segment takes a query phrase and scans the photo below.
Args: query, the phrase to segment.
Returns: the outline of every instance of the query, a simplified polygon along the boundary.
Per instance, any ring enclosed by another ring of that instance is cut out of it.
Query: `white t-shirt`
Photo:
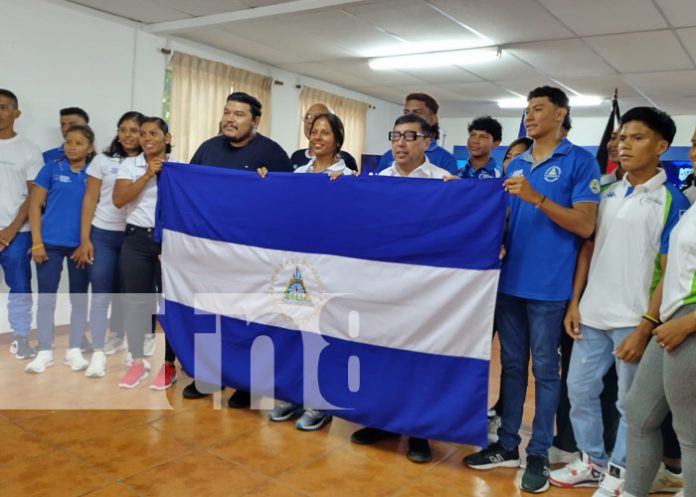
[[[326,169],[320,172],[327,174],[336,172],[340,172],[347,176],[351,176],[352,172],[346,165],[343,159],[339,159],[338,161],[330,166]],[[314,173],[314,165],[315,159],[313,156],[306,165],[300,166],[293,172],[297,173]]]
[[[667,265],[663,281],[663,292],[660,313],[660,319],[665,322],[681,307],[687,304],[696,303],[696,208],[692,206],[682,216],[670,235],[670,248]]]
[[[155,213],[157,198],[157,176],[150,179],[139,195],[125,206],[126,212],[126,222],[135,226],[146,228],[155,228]],[[125,159],[121,164],[117,175],[117,179],[126,179],[135,181],[145,174],[148,166],[143,153],[136,157]]]
[[[92,223],[95,227],[106,230],[115,231],[124,231],[126,223],[126,208],[120,209],[113,204],[113,192],[116,179],[120,164],[125,159],[118,157],[110,157],[104,154],[98,154],[89,165],[86,171],[87,175],[95,178],[101,181],[101,186],[99,200],[97,205]]]
[[[660,253],[666,253],[668,234],[678,219],[680,211],[688,205],[677,189],[666,186],[667,176],[661,168],[658,174],[645,183],[634,187],[628,181],[628,175],[613,184],[603,191],[599,205],[594,246],[586,288],[580,302],[580,322],[595,329],[608,330],[638,326],[643,313],[647,311],[652,287],[659,281],[661,274],[659,259]],[[670,249],[669,260],[673,256]]]
[[[450,174],[448,171],[432,164],[426,156],[425,161],[419,167],[414,170],[406,177],[419,178],[441,179],[445,176]],[[405,177],[399,173],[395,162],[393,162],[391,166],[379,172],[379,176]]]
[[[28,195],[27,181],[32,182],[44,163],[41,151],[35,144],[22,136],[18,135],[9,139],[0,139],[0,230],[10,225],[15,218],[20,207]],[[19,230],[24,232],[30,229],[27,221]]]

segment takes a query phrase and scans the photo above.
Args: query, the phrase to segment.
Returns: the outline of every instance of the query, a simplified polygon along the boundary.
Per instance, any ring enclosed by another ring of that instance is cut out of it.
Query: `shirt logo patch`
[[[522,169],[519,169],[515,171],[511,174],[511,177],[517,177],[524,176],[524,173]]]
[[[592,193],[597,194],[601,191],[601,187],[600,183],[597,179],[593,179],[589,184],[589,188]]]
[[[118,166],[116,166],[111,168],[111,174],[117,174],[119,170]]]
[[[559,180],[561,176],[561,171],[560,167],[556,166],[552,166],[545,172],[544,176],[544,179],[548,182],[554,182]]]
[[[71,182],[71,178],[68,176],[63,175],[59,175],[57,179],[59,183],[69,183]]]

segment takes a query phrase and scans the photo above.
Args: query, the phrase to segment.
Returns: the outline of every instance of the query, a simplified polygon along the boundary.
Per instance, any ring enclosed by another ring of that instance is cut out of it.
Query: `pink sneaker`
[[[160,369],[156,378],[155,378],[150,386],[150,389],[155,390],[165,390],[169,388],[176,382],[178,378],[176,368],[174,365],[168,363],[164,363]]]
[[[143,363],[133,363],[124,375],[119,382],[119,387],[124,388],[130,389],[134,388],[144,379],[148,376],[148,371]]]

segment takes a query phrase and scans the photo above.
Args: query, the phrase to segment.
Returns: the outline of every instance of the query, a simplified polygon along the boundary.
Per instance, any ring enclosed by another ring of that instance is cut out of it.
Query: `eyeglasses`
[[[405,141],[410,142],[416,141],[418,137],[426,138],[426,135],[420,132],[412,131],[409,130],[404,132],[392,131],[388,133],[388,140],[394,142],[398,142],[403,137]]]

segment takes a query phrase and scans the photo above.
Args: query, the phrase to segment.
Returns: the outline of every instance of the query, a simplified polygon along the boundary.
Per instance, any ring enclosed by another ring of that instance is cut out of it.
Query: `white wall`
[[[300,123],[297,85],[308,85],[346,97],[365,101],[377,108],[368,112],[365,153],[380,154],[389,146],[384,137],[400,111],[400,106],[377,99],[228,53],[184,40],[152,35],[141,30],[138,24],[64,3],[60,0],[49,1],[41,0],[0,0],[0,31],[2,38],[0,45],[0,87],[12,90],[19,98],[22,115],[16,123],[16,131],[32,139],[42,150],[54,147],[61,143],[58,114],[60,107],[81,106],[91,115],[90,123],[96,133],[98,150],[106,147],[114,136],[117,118],[127,110],[135,109],[149,115],[161,115],[165,68],[168,59],[160,50],[168,48],[219,61],[271,76],[285,84],[273,86],[271,109],[271,137],[277,141],[290,153],[296,149]],[[0,332],[8,330],[6,299],[7,289],[0,280]],[[59,304],[56,323],[66,323],[68,319],[68,305]],[[68,288],[65,277],[60,290]]]

